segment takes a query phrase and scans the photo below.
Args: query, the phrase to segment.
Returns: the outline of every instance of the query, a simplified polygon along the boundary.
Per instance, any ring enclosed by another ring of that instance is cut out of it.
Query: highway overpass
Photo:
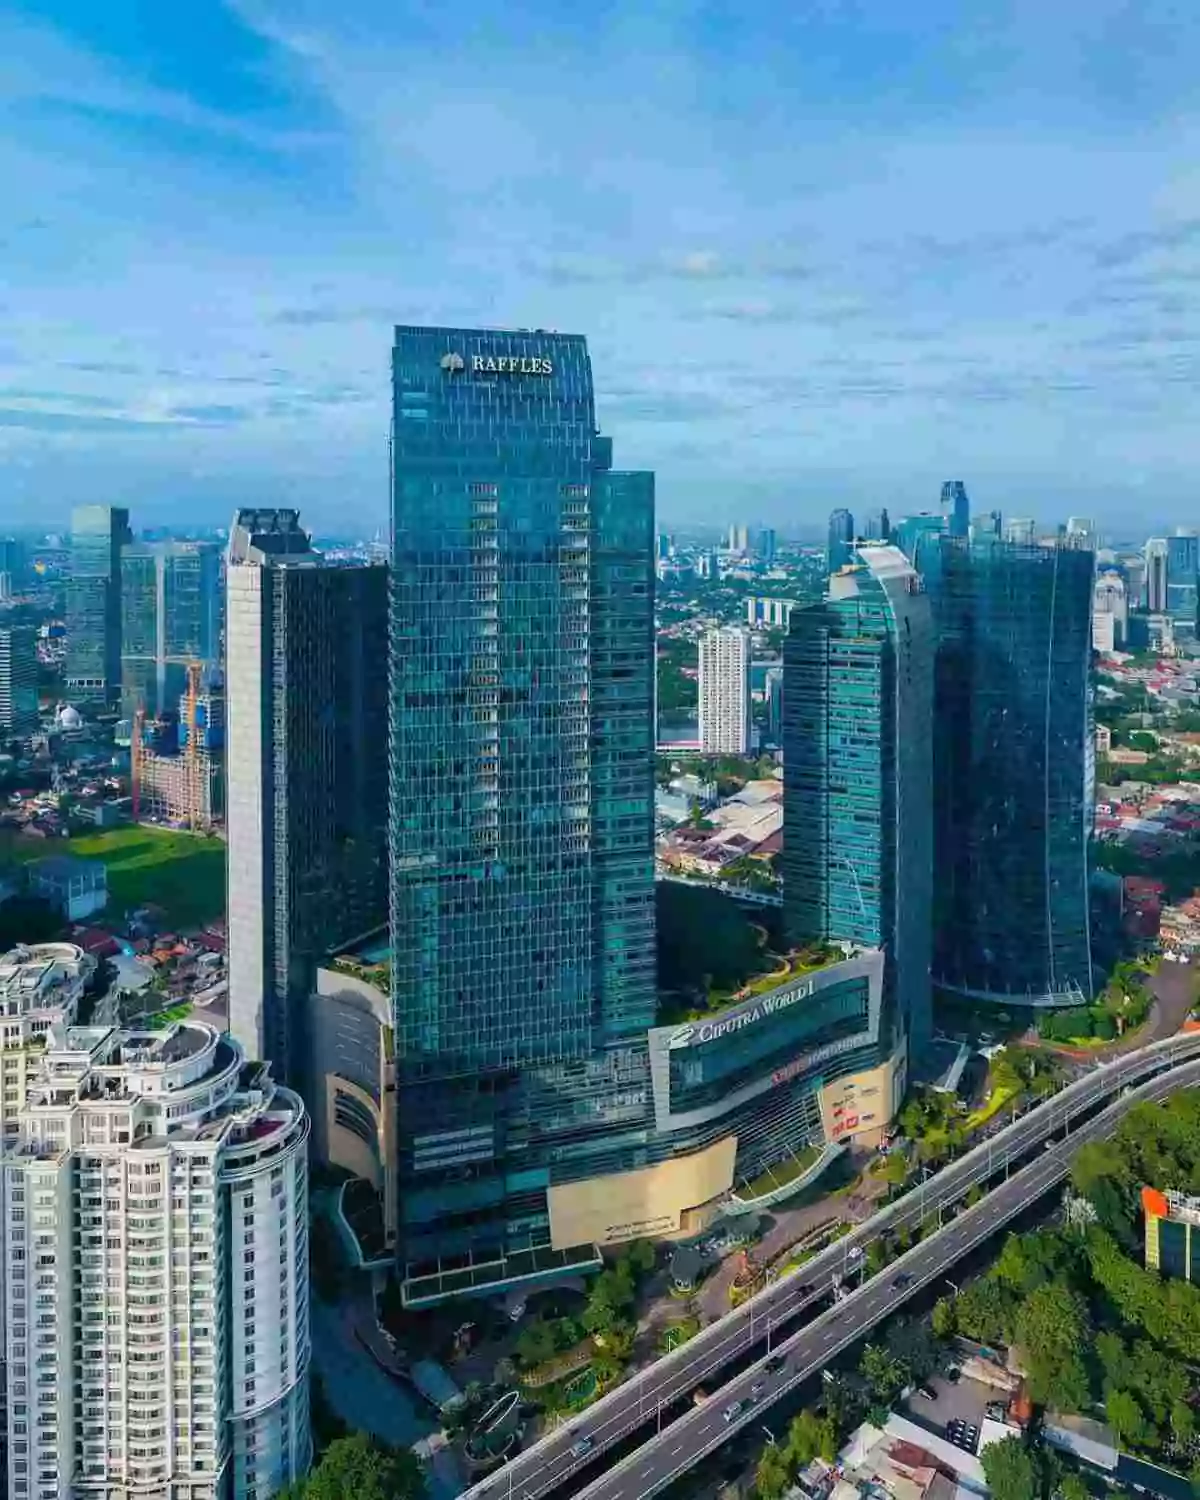
[[[1200,1082],[1200,1033],[1170,1038],[1100,1065],[880,1211],[798,1269],[770,1285],[676,1351],[631,1377],[565,1426],[553,1431],[466,1492],[463,1500],[533,1500],[572,1493],[588,1500],[638,1500],[657,1492],[752,1420],[759,1420],[770,1402],[804,1380],[1066,1175],[1076,1145],[1109,1132],[1121,1112],[1140,1097],[1163,1097],[1178,1088]],[[999,1176],[1006,1178],[974,1208],[961,1214],[833,1308],[819,1313],[835,1276],[845,1279],[860,1253],[883,1234],[920,1225]],[[761,1362],[722,1384],[722,1369],[771,1343],[789,1354],[787,1367],[769,1377]],[[727,1424],[722,1411],[760,1379],[767,1384],[754,1406]],[[645,1440],[635,1451],[604,1468],[604,1451],[644,1432]],[[678,1416],[678,1403],[700,1384],[712,1393],[709,1403]],[[807,1309],[818,1314],[797,1331],[790,1325]],[[896,1288],[893,1278],[906,1271],[915,1279]],[[570,1451],[585,1438],[591,1443],[585,1455]],[[1070,1138],[1045,1150],[1046,1141],[1066,1135]]]

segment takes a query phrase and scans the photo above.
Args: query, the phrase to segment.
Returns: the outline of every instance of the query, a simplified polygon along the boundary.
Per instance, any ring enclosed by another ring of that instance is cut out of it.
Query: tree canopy
[[[410,1450],[387,1448],[365,1433],[360,1432],[334,1441],[307,1477],[283,1491],[276,1500],[423,1500],[427,1493],[422,1465]]]

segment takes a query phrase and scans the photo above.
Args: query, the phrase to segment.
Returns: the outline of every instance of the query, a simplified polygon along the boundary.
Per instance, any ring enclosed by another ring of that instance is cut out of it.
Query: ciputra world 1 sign
[[[440,359],[440,368],[449,373],[463,372],[469,368],[471,374],[496,374],[550,376],[554,373],[553,360],[542,357],[520,357],[471,355],[469,361],[456,352],[449,352]]]

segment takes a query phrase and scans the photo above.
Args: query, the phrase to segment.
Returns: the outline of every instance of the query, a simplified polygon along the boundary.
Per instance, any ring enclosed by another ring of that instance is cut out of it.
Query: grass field
[[[92,834],[75,835],[68,840],[37,840],[14,837],[0,845],[0,857],[23,862],[53,855],[68,855],[102,860],[107,868],[110,918],[119,918],[127,911],[149,903],[164,909],[171,927],[190,933],[225,914],[226,901],[225,844],[218,839],[148,826],[131,825]]]

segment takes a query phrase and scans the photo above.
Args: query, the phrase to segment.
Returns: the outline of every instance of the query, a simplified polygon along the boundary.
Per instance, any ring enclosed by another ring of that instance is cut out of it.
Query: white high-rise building
[[[1096,650],[1110,650],[1123,648],[1126,640],[1128,623],[1128,597],[1124,580],[1118,572],[1108,571],[1099,575],[1094,586],[1093,609],[1093,623],[1094,645]]]
[[[750,750],[751,727],[750,655],[751,639],[748,631],[734,627],[709,630],[699,641],[699,731],[701,748],[704,753],[742,755]]]
[[[189,1021],[156,1032],[53,1025],[20,1114],[18,1136],[0,1158],[4,1292],[3,1342],[7,1366],[7,1486],[8,1500],[228,1500],[267,1500],[311,1463],[306,1146],[310,1124],[298,1095],[274,1084],[266,1064],[248,1064],[238,1044],[211,1026]]]

